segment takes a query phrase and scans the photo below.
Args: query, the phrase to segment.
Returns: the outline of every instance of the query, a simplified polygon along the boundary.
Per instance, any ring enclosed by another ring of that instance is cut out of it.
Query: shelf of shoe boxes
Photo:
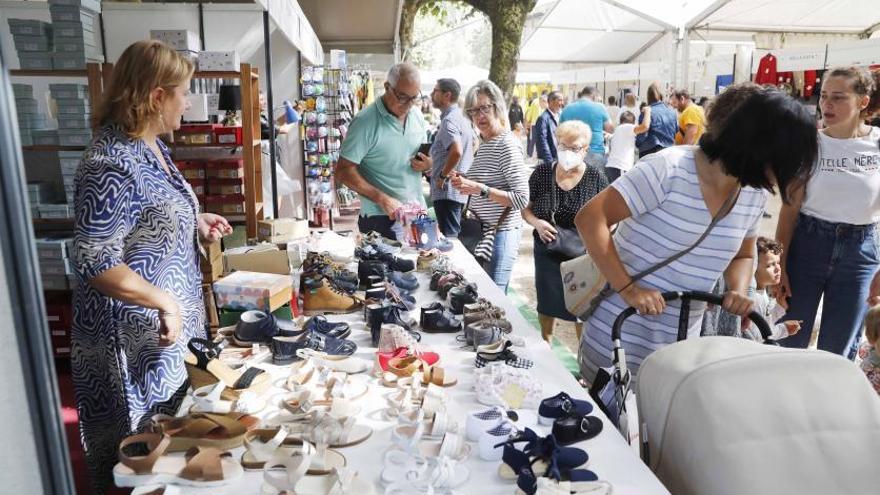
[[[333,166],[338,158],[340,140],[330,136],[328,111],[329,89],[325,86],[324,77],[325,69],[321,66],[308,66],[303,68],[301,87],[302,96],[306,103],[306,110],[302,119],[304,139],[305,169],[308,207],[308,218],[315,227],[330,227],[330,213],[335,205],[333,175]]]
[[[169,143],[175,163],[192,187],[204,211],[223,215],[229,221],[235,223],[245,223],[244,162],[241,152],[243,144],[243,131],[241,126],[228,127],[210,123],[184,123],[179,130],[174,132],[173,141]],[[231,76],[237,76],[239,68],[239,58],[236,52],[216,52],[200,51],[200,40],[194,32],[185,30],[150,30],[150,36],[167,44],[194,63],[198,69],[193,78],[189,100],[191,120],[207,122],[211,115],[218,114],[218,90],[220,81],[213,77],[227,72]],[[208,80],[199,76],[211,72],[212,79]]]
[[[261,244],[228,249],[222,252],[219,241],[205,247],[205,254],[202,258],[201,267],[204,282],[209,282],[203,286],[212,338],[216,337],[216,328],[235,324],[243,311],[254,309],[270,312],[281,318],[290,319],[298,315],[298,295],[297,270],[292,271],[290,266],[300,266],[306,250],[293,247],[292,242],[303,245],[309,237],[308,221],[296,219],[269,219],[258,223],[258,234]]]

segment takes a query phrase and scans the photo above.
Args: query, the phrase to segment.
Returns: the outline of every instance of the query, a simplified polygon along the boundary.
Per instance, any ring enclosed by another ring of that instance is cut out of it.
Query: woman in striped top
[[[611,324],[628,305],[636,308],[639,314],[627,320],[622,329],[622,343],[626,351],[627,364],[635,377],[642,360],[651,352],[676,341],[680,304],[665,304],[660,292],[690,290],[709,291],[723,273],[729,289],[724,296],[723,309],[744,317],[753,306],[746,293],[752,276],[758,226],[766,200],[766,192],[779,188],[783,201],[787,202],[789,186],[810,176],[817,150],[815,121],[798,102],[773,89],[756,91],[752,85],[734,86],[718,97],[709,117],[709,125],[698,146],[677,146],[644,158],[629,172],[586,204],[575,220],[586,247],[616,293],[604,300],[585,324],[579,352],[579,365],[586,380],[593,381],[599,368],[611,366]],[[675,261],[634,283],[632,276],[663,261],[693,245],[729,197],[739,194],[732,209],[696,248]],[[689,318],[689,335],[698,334],[705,305],[693,304]],[[611,237],[610,226],[618,223],[618,231]]]
[[[487,266],[487,272],[496,284],[506,293],[514,263],[517,257],[521,234],[522,218],[520,213],[529,203],[528,176],[521,147],[506,122],[507,108],[501,91],[492,81],[482,80],[468,91],[465,102],[466,113],[480,133],[481,141],[475,155],[467,177],[457,174],[452,177],[451,184],[464,194],[470,195],[469,208],[482,222],[484,233],[491,234],[491,229],[498,225]]]

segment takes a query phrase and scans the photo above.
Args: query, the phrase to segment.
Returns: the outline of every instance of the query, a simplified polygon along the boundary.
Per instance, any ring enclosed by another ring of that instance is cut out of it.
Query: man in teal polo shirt
[[[420,145],[427,140],[427,126],[418,107],[413,104],[421,99],[419,74],[417,68],[409,62],[394,65],[388,72],[384,95],[363,109],[356,115],[342,144],[336,175],[340,181],[360,195],[361,209],[358,226],[362,233],[375,231],[390,239],[395,237],[392,228],[395,212],[402,202],[417,201],[424,205],[422,190],[422,173],[432,168],[431,158],[418,152]]]

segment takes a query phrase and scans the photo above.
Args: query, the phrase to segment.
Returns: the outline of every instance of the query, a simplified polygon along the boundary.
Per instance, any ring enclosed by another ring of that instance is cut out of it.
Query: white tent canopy
[[[866,37],[880,28],[880,2],[860,0],[540,0],[529,17],[521,44],[520,61],[526,63],[558,63],[560,68],[573,68],[589,64],[606,64],[630,62],[663,38],[681,39],[692,29],[703,40],[728,39],[734,34],[767,32],[841,34]]]

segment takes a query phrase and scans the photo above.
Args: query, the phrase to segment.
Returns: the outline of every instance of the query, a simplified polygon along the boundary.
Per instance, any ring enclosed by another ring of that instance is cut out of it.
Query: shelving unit
[[[245,221],[247,236],[251,238],[257,236],[257,222],[263,218],[263,207],[262,173],[260,142],[259,74],[257,69],[248,64],[240,64],[240,71],[196,71],[193,75],[193,79],[236,79],[240,81],[242,106],[242,158],[244,166]],[[230,148],[238,146],[217,143],[199,144],[169,143],[171,149],[206,148]],[[213,161],[210,159],[201,159],[198,161]]]

